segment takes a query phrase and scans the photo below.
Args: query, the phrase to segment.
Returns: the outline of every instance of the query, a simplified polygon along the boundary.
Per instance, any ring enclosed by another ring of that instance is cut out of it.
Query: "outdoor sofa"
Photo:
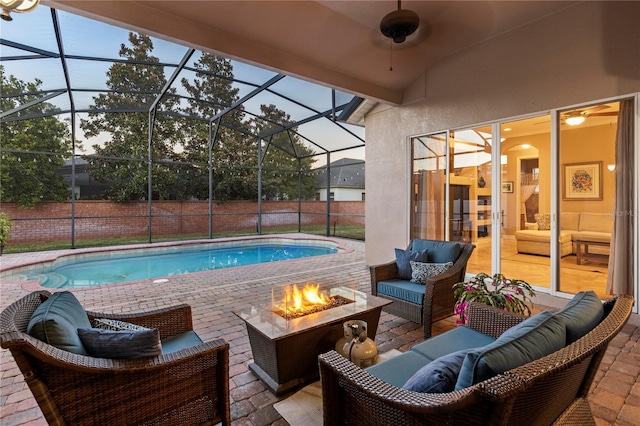
[[[190,305],[184,304],[137,314],[113,314],[84,311],[70,291],[52,293],[39,291],[29,294],[10,305],[0,315],[0,343],[3,348],[9,349],[44,415],[49,425],[161,425],[230,424],[229,373],[229,345],[222,339],[203,342],[193,330]],[[151,331],[100,331],[92,327],[96,320],[125,327],[142,326]],[[148,335],[154,335],[153,351],[160,338],[161,354],[147,357]],[[95,351],[116,352],[113,358],[91,356],[86,353]],[[100,344],[87,346],[90,336],[97,337]],[[133,352],[137,352],[140,357],[130,358]],[[119,346],[123,341],[127,347]]]
[[[628,321],[634,301],[631,296],[619,296],[601,304],[594,292],[581,292],[557,313],[544,312],[528,319],[481,304],[471,303],[468,323],[419,344],[400,355],[363,370],[333,350],[319,356],[323,401],[324,424],[375,425],[495,424],[506,425],[595,424],[587,398],[590,387],[609,343]],[[459,351],[467,352],[456,366]]]
[[[420,239],[412,239],[405,250],[396,249],[396,260],[382,264],[370,266],[371,294],[380,297],[393,301],[393,303],[382,308],[387,312],[422,325],[425,339],[431,336],[432,323],[453,315],[456,300],[454,293],[453,284],[464,281],[467,263],[475,247],[473,244],[444,241]],[[430,264],[441,264],[452,262],[451,267],[436,275],[426,277],[424,283],[412,282],[412,274],[408,259],[417,259]],[[420,253],[427,257],[420,258]],[[402,266],[403,260],[406,265]]]

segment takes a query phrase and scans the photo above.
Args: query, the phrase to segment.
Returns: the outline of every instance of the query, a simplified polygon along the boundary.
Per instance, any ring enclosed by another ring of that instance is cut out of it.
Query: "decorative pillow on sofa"
[[[414,251],[410,249],[405,250],[396,248],[395,251],[397,268],[398,270],[398,277],[403,279],[410,280],[412,276],[412,271],[410,261],[427,262],[427,250],[418,251]]]
[[[440,357],[429,363],[417,371],[403,386],[404,389],[416,392],[429,393],[444,393],[453,391],[463,362],[466,356],[472,349],[463,349]]]
[[[117,359],[150,357],[160,355],[162,351],[158,329],[128,330],[122,330],[118,331],[94,328],[81,328],[77,330],[80,338],[90,356],[101,358],[110,358]]]
[[[563,318],[566,327],[567,337],[567,344],[570,344],[582,337],[594,328],[601,320],[604,314],[604,310],[603,305],[600,299],[594,291],[583,291],[578,293],[559,311],[553,315]]]
[[[78,335],[77,328],[91,328],[90,322],[85,310],[75,296],[68,290],[51,294],[33,313],[27,327],[28,334],[44,342],[65,351],[85,355],[86,351]]]
[[[538,225],[538,230],[550,230],[550,214],[542,214],[536,213],[534,216],[535,220]]]
[[[425,284],[427,279],[434,276],[438,275],[444,272],[453,266],[453,262],[441,263],[429,263],[410,261],[412,272],[411,281],[415,283]]]
[[[473,350],[466,355],[454,390],[460,390],[492,377],[550,354],[564,347],[566,342],[566,331],[563,319],[545,311],[530,318],[504,332],[497,340],[483,347]]]
[[[134,331],[149,330],[149,328],[127,322],[123,321],[103,318],[97,318],[93,320],[93,327],[99,329],[118,331],[128,330],[130,331]]]

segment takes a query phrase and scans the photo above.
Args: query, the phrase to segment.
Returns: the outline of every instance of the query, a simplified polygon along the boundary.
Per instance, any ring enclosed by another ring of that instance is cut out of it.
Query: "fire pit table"
[[[258,307],[252,306],[234,313],[244,321],[246,325],[254,360],[248,367],[272,392],[279,396],[319,379],[319,373],[317,359],[318,355],[334,348],[336,343],[343,335],[343,322],[354,319],[367,321],[367,336],[374,340],[382,307],[393,302],[346,287],[335,287],[322,291],[329,298],[341,301],[336,306],[295,317],[285,318],[273,295],[271,304]]]

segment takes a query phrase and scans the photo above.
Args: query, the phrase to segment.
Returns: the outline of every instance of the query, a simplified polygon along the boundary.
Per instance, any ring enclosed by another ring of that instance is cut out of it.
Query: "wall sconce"
[[[608,164],[607,167],[607,169],[611,172],[615,171],[616,167],[616,165],[614,164]]]
[[[19,13],[28,12],[32,10],[39,4],[40,0],[0,0],[0,5],[1,9],[0,16],[1,19],[7,21],[12,21],[13,19],[10,15],[11,12],[17,12]]]

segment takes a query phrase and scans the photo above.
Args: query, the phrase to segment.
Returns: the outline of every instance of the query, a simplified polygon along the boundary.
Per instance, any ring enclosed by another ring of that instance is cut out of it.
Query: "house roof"
[[[343,187],[344,188],[365,188],[365,163],[363,160],[348,158],[343,158],[330,163],[330,186],[333,188]],[[321,167],[322,172],[317,177],[316,182],[318,188],[327,188],[327,167]]]

